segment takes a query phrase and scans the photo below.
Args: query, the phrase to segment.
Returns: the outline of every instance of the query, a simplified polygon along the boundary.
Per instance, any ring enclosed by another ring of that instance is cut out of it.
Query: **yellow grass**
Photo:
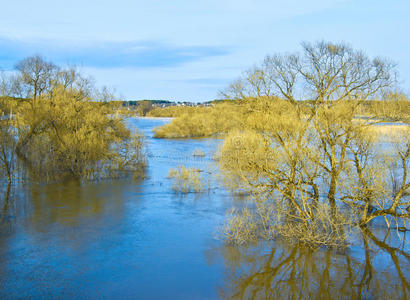
[[[399,124],[395,125],[387,125],[371,126],[370,128],[371,132],[377,136],[394,136],[403,134],[407,129],[407,132],[410,128],[410,125],[406,125]]]

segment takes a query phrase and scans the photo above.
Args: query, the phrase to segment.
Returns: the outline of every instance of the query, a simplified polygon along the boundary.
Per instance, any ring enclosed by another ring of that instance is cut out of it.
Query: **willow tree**
[[[339,227],[332,223],[352,222],[339,214],[338,203],[347,203],[352,209],[360,211],[360,224],[364,225],[377,216],[389,215],[403,219],[408,218],[409,214],[404,209],[407,204],[403,192],[409,185],[407,176],[408,164],[407,142],[402,143],[402,149],[397,153],[401,158],[401,176],[397,177],[400,189],[390,192],[395,195],[380,203],[380,196],[387,197],[389,193],[383,186],[383,180],[377,178],[377,170],[383,168],[374,152],[376,142],[371,133],[371,118],[365,122],[357,119],[358,109],[363,101],[378,95],[395,84],[395,66],[386,59],[378,58],[371,59],[362,52],[354,50],[347,45],[320,42],[315,44],[303,43],[301,53],[267,56],[261,65],[256,67],[228,89],[227,97],[244,99],[251,113],[247,116],[247,130],[232,132],[227,138],[222,148],[222,168],[232,177],[236,177],[245,182],[252,193],[262,195],[263,209],[260,214],[265,223],[270,223],[270,211],[275,210],[302,225],[301,236],[310,230],[315,237],[315,231]],[[322,205],[329,205],[331,218],[318,219],[327,208]],[[267,211],[265,203],[272,203]],[[286,231],[296,227],[293,223]],[[270,224],[265,224],[265,228],[270,228]],[[330,231],[328,236],[335,235]]]
[[[121,117],[114,115],[108,106],[103,103],[97,103],[82,95],[82,91],[75,89],[65,89],[62,85],[54,89],[51,95],[40,96],[34,107],[28,103],[19,107],[19,112],[16,118],[19,140],[19,157],[25,162],[32,174],[39,178],[53,180],[68,177],[83,179],[91,179],[105,177],[120,176],[125,172],[130,171],[134,172],[143,169],[145,162],[143,151],[142,137],[137,134],[132,134],[126,127]]]

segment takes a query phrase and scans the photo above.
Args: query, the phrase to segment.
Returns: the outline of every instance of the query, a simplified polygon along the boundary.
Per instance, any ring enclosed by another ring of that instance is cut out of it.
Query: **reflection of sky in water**
[[[208,178],[211,188],[202,195],[189,194],[184,196],[175,195],[171,189],[171,183],[166,177],[170,169],[182,164],[213,172],[216,168],[211,158],[221,141],[211,139],[179,140],[153,139],[151,131],[153,127],[163,124],[168,120],[140,118],[129,120],[129,125],[143,131],[147,140],[148,164],[147,179],[138,181],[130,180],[118,180],[79,184],[75,182],[60,184],[38,185],[22,184],[12,190],[8,205],[8,215],[13,216],[0,229],[0,298],[92,298],[197,299],[224,297],[228,298],[239,293],[246,283],[245,295],[258,289],[258,297],[294,295],[298,291],[304,291],[306,298],[324,296],[343,290],[347,298],[354,297],[363,278],[363,295],[377,298],[393,291],[392,298],[404,294],[400,277],[409,278],[409,257],[399,251],[409,252],[408,246],[401,250],[380,247],[368,239],[367,245],[358,237],[358,244],[346,253],[330,251],[319,251],[312,253],[304,249],[285,246],[278,243],[247,247],[226,247],[214,238],[218,227],[224,219],[225,212],[231,205],[230,195],[218,185],[218,178]],[[400,244],[395,234],[391,234],[387,243],[397,248]],[[207,155],[202,158],[192,156],[194,149],[201,149]],[[383,233],[380,229],[375,235],[383,241]]]

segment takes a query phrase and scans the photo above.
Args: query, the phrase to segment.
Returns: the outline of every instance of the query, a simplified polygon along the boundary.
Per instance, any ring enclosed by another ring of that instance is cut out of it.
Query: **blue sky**
[[[311,0],[307,1],[297,0],[225,0],[192,1],[184,0],[162,1],[157,0],[145,1],[118,0],[114,1],[97,0],[75,0],[67,1],[47,0],[27,1],[17,0],[11,1],[1,0],[0,37],[0,69],[11,70],[17,61],[29,55],[40,54],[59,65],[76,64],[86,73],[95,77],[97,84],[113,87],[127,99],[166,99],[178,101],[204,101],[216,98],[219,91],[240,75],[242,71],[261,61],[266,54],[294,51],[300,49],[300,42],[323,40],[338,42],[343,41],[358,49],[365,51],[370,56],[382,56],[391,58],[397,63],[403,90],[408,92],[410,88],[410,40],[408,32],[410,28],[410,0]]]

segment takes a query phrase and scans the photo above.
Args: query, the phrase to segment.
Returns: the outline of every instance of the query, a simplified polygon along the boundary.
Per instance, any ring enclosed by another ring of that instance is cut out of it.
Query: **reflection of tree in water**
[[[93,218],[109,213],[113,217],[119,217],[123,216],[124,210],[124,200],[128,188],[135,187],[126,180],[108,180],[99,182],[83,183],[79,181],[69,181],[61,183],[41,185],[32,185],[27,196],[30,200],[32,211],[30,217],[32,223],[36,229],[40,230],[47,227],[52,223],[57,223],[69,226],[75,225],[82,220],[89,218]],[[130,181],[136,186],[135,181]]]
[[[46,230],[52,224],[60,224],[66,226],[73,226],[84,220],[89,219],[91,220],[108,214],[112,218],[122,218],[124,211],[124,201],[127,197],[129,190],[135,191],[138,187],[137,181],[131,180],[109,180],[97,182],[83,183],[79,181],[69,181],[52,184],[39,184],[31,183],[25,184],[19,183],[0,186],[0,233],[12,231],[16,224],[26,224],[29,220],[30,227],[40,231]]]
[[[348,253],[339,253],[335,251],[321,250],[314,250],[296,245],[292,246],[280,244],[276,247],[270,249],[263,246],[251,246],[245,247],[225,246],[220,249],[225,263],[226,273],[226,282],[220,292],[221,298],[233,299],[407,299],[410,289],[409,283],[410,273],[410,257],[409,253],[400,248],[390,246],[384,241],[379,239],[367,229],[363,234],[363,252],[357,253],[353,250]]]
[[[0,190],[0,200],[1,198],[0,205],[0,233],[6,231],[6,230],[10,230],[12,221],[14,220],[14,216],[11,210],[12,210],[11,205],[12,207],[12,184],[8,183],[6,187],[4,189]]]
[[[62,183],[42,185],[34,185],[30,188],[30,192],[28,196],[31,200],[33,211],[32,210],[31,220],[34,226],[38,228],[40,226],[49,225],[49,223],[59,223],[67,225],[74,224],[80,216],[84,217],[99,214],[103,211],[105,202],[97,199],[99,193],[98,189],[90,189],[82,188],[82,184],[78,181],[71,181]]]

